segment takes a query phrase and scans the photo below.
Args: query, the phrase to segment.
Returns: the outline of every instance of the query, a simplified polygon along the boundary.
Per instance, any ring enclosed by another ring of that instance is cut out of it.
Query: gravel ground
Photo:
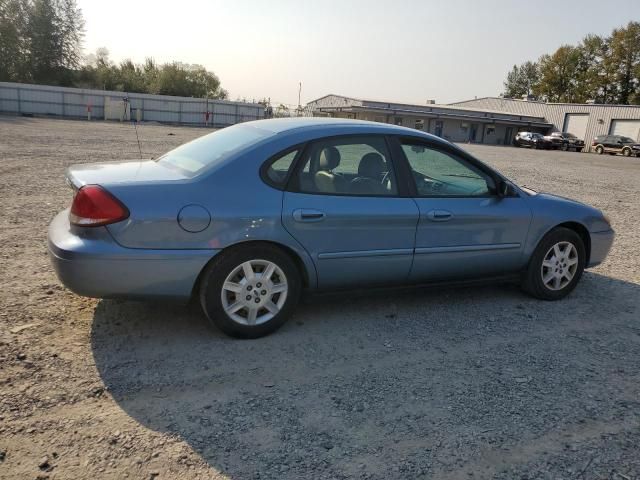
[[[235,341],[208,327],[196,307],[85,299],[69,293],[57,281],[46,256],[46,226],[55,213],[69,205],[72,196],[62,177],[65,166],[75,163],[139,157],[133,125],[0,117],[0,479],[70,478],[389,479],[435,478],[560,479],[640,479],[640,159],[584,154],[519,150],[508,147],[468,146],[472,152],[522,184],[582,200],[606,211],[619,234],[607,262],[587,273],[576,290],[564,301],[549,303],[531,299],[512,286],[399,291],[311,298],[303,303],[292,320],[274,335],[254,341]],[[200,129],[144,125],[139,128],[144,155],[154,155],[206,132]]]

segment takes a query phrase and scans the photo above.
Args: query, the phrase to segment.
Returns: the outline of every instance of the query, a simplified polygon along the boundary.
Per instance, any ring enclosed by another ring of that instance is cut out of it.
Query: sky
[[[83,46],[86,54],[106,46],[114,62],[129,58],[138,63],[151,56],[158,62],[177,61],[202,65],[217,74],[232,100],[271,98],[272,103],[297,105],[299,81],[302,85],[301,98],[302,104],[330,93],[361,98],[423,104],[429,99],[444,103],[500,94],[505,76],[512,66],[553,51],[562,44],[577,44],[587,33],[606,34],[632,20],[640,21],[640,0],[539,0],[532,2],[509,0],[228,0],[183,0],[179,2],[162,0],[76,0],[87,23]]]

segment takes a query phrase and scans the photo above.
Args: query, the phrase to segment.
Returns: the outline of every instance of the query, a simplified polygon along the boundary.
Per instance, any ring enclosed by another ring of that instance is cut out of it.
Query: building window
[[[402,117],[395,117],[394,120],[394,124],[397,125],[401,126],[403,125],[403,121]]]
[[[384,123],[384,117],[380,116],[376,116],[374,119],[374,121],[380,123]]]
[[[462,122],[460,128],[462,133],[466,134],[468,131],[469,126],[468,123],[466,123]]]
[[[486,135],[491,135],[495,134],[495,125],[487,125],[486,130]]]
[[[420,119],[417,119],[415,122],[415,129],[420,130],[424,130],[424,126],[425,124],[424,120]]]

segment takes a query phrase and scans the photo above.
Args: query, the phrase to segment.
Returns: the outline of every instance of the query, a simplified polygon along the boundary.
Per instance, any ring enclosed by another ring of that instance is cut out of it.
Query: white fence
[[[71,88],[0,82],[0,112],[24,115],[56,116],[67,118],[116,119],[124,120],[153,121],[164,123],[182,124],[221,127],[237,123],[264,118],[264,107],[260,104],[182,97]]]

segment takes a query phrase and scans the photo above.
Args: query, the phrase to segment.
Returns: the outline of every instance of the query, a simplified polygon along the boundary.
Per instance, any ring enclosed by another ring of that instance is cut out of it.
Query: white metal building
[[[554,126],[554,130],[570,132],[582,139],[589,145],[596,136],[606,134],[624,135],[640,142],[640,106],[619,105],[583,104],[551,103],[491,97],[483,98],[454,103],[452,106],[468,108],[491,109],[496,109],[507,112],[542,116]]]
[[[533,131],[544,133],[555,131],[570,132],[583,139],[589,147],[595,135],[614,134],[624,135],[640,141],[640,106],[601,105],[591,104],[562,104],[488,97],[443,105],[431,104],[417,105],[359,99],[336,95],[327,95],[307,104],[315,114],[369,120],[396,124],[419,129],[456,142],[469,142],[504,145],[510,144],[517,131]]]
[[[526,130],[545,132],[554,127],[541,116],[458,106],[429,104],[418,105],[359,99],[331,94],[307,103],[307,108],[311,109],[315,115],[323,115],[383,122],[414,128],[428,132],[455,142],[465,142],[495,144],[509,144],[517,131]]]
[[[222,127],[236,123],[264,118],[264,107],[259,104],[185,97],[72,88],[4,82],[0,82],[0,112],[23,115],[41,115],[71,118],[86,118],[90,115],[92,119],[153,121],[157,122]]]

